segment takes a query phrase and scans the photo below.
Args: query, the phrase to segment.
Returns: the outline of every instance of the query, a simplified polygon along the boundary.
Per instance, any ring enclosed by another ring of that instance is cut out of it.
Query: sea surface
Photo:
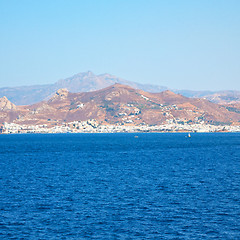
[[[140,134],[118,133],[116,134],[39,134],[0,135],[0,239],[133,239],[225,239],[240,239],[240,133],[194,133],[191,138],[187,138],[185,133],[146,133]]]

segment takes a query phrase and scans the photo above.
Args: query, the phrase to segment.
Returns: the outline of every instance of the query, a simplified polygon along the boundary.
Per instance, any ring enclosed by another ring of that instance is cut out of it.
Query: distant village
[[[143,123],[139,125],[135,125],[125,124],[126,125],[118,124],[120,125],[112,124],[99,124],[97,120],[92,119],[87,121],[76,121],[67,123],[63,123],[52,127],[46,124],[40,125],[22,125],[14,123],[5,123],[0,126],[0,133],[3,134],[33,133],[110,133],[127,132],[131,133],[138,132],[240,132],[240,126],[224,125],[218,125],[205,124],[204,122],[192,124],[179,123],[175,123],[169,120],[169,123],[160,125],[149,125]]]

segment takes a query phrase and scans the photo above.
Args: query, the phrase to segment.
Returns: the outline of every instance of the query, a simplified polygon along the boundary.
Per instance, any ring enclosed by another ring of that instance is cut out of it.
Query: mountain
[[[139,125],[144,124],[157,125],[170,122],[187,123],[198,123],[202,122],[214,124],[239,124],[240,118],[240,113],[229,110],[227,107],[216,104],[204,99],[189,98],[168,90],[158,93],[152,93],[130,87],[130,86],[119,84],[115,84],[97,91],[77,93],[72,93],[66,89],[59,89],[50,99],[28,106],[19,106],[10,110],[1,110],[0,123],[5,121],[12,122],[19,124],[46,124],[50,126],[62,124],[64,122],[83,121],[93,119],[103,124],[128,124]]]
[[[6,122],[10,122],[14,121],[17,117],[18,113],[17,108],[17,106],[16,106],[12,103],[4,96],[5,97],[0,98],[0,123]]]
[[[20,87],[4,88],[0,88],[0,97],[6,96],[9,100],[18,105],[27,105],[39,102],[45,100],[49,99],[58,89],[65,88],[69,91],[74,93],[77,92],[86,92],[98,90],[112,85],[118,83],[130,86],[134,88],[143,90],[149,92],[159,92],[169,89],[167,87],[155,85],[147,84],[141,84],[134,82],[128,81],[124,79],[108,74],[104,74],[96,75],[90,71],[86,72],[80,73],[68,78],[60,80],[53,84],[44,85],[24,86]],[[240,91],[221,91],[217,92],[207,91],[174,90],[171,91],[178,93],[187,97],[200,98],[204,98],[216,103],[227,104],[240,103]]]
[[[109,74],[96,75],[90,71],[86,72],[80,73],[68,78],[60,80],[53,84],[43,85],[26,86],[18,87],[4,88],[0,88],[0,97],[6,96],[14,103],[18,105],[27,105],[39,102],[45,100],[49,99],[58,89],[65,88],[69,91],[74,93],[75,92],[86,92],[98,90],[107,87],[116,83],[119,83],[131,86],[140,89],[144,89],[145,91],[156,92],[162,91],[167,89],[166,87],[154,85],[146,84],[141,84],[134,82],[128,81]]]
[[[47,98],[54,92],[58,89],[53,85],[49,84],[50,85],[42,85],[26,86],[6,88],[0,88],[0,97],[7,96],[9,100],[15,104],[20,105],[25,105],[30,104],[41,101]]]
[[[0,110],[4,111],[7,110],[5,111],[11,110],[15,110],[16,108],[16,106],[12,103],[4,96],[5,97],[0,98]]]
[[[212,102],[220,104],[229,104],[240,103],[240,91],[235,91],[231,90],[212,92],[214,91],[199,91],[181,90],[176,90],[173,92],[179,93],[185,96],[189,97],[200,98],[204,98]]]
[[[57,89],[62,88],[66,88],[71,92],[86,92],[98,90],[112,85],[116,83],[118,83],[131,86],[131,87],[139,89],[145,89],[145,91],[156,92],[162,91],[167,89],[166,87],[160,86],[155,85],[141,84],[134,82],[128,81],[124,79],[108,74],[104,74],[96,75],[90,71],[87,72],[81,73],[80,73],[73,76],[69,78],[63,80],[59,80],[55,85]]]

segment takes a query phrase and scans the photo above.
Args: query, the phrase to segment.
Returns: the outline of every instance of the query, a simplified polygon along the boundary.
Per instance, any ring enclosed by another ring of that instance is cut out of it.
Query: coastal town
[[[29,105],[18,106],[13,103],[6,97],[0,98],[0,134],[31,133],[104,133],[127,132],[240,132],[240,110],[238,105],[222,105],[213,103],[205,99],[195,98],[188,98],[170,91],[169,90],[154,94],[130,87],[126,85],[115,84],[106,88],[92,92],[80,93],[72,93],[65,89],[59,89],[49,100]]]
[[[214,125],[201,123],[193,124],[188,124],[170,123],[159,125],[154,125],[142,124],[137,126],[128,124],[124,125],[117,125],[109,124],[107,125],[99,124],[97,120],[92,119],[87,121],[76,121],[67,123],[63,123],[59,125],[51,127],[46,124],[40,125],[22,125],[14,123],[5,123],[0,126],[0,133],[3,134],[33,133],[110,133],[127,132],[131,133],[138,132],[240,132],[240,126],[224,125]]]

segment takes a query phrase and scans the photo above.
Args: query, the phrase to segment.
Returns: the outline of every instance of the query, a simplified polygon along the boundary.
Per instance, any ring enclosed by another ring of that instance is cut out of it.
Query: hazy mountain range
[[[217,92],[211,91],[201,91],[179,90],[170,89],[164,86],[155,85],[151,84],[142,84],[130,81],[108,74],[95,75],[93,72],[89,71],[87,72],[80,73],[68,78],[60,80],[53,84],[39,85],[28,86],[10,87],[0,88],[0,97],[6,96],[10,101],[17,105],[27,105],[39,102],[43,100],[48,100],[58,89],[65,88],[69,91],[74,93],[77,92],[88,92],[98,90],[107,87],[116,83],[127,85],[137,89],[140,89],[145,91],[154,93],[157,92],[161,92],[165,90],[170,90],[176,93],[182,94],[187,97],[205,98],[213,102],[218,103],[224,104],[229,103],[236,103],[240,102],[240,91],[221,91]]]

